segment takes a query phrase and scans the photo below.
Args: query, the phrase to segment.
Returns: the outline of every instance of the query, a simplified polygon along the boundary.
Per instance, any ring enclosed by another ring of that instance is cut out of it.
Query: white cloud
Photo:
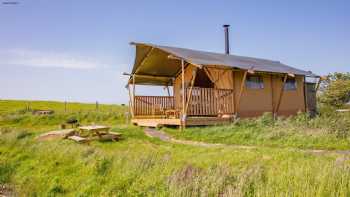
[[[12,49],[10,50],[0,51],[0,64],[7,65],[17,65],[37,67],[55,67],[59,68],[82,69],[91,69],[99,67],[110,67],[111,63],[102,62],[90,57],[86,57],[79,55],[64,53],[60,52],[40,51],[35,50],[19,49]]]

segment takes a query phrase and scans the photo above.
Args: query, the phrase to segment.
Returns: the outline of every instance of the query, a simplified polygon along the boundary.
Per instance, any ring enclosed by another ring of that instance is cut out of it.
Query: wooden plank
[[[139,126],[156,127],[163,125],[176,125],[180,126],[181,124],[181,120],[179,118],[175,119],[171,118],[173,119],[168,118],[170,119],[161,118],[155,119],[157,118],[153,118],[149,119],[132,119],[132,122],[137,125]]]
[[[187,99],[187,101],[185,109],[185,115],[187,115],[188,108],[189,104],[191,101],[192,96],[192,92],[193,88],[197,73],[197,70],[195,70],[195,74],[194,72],[191,82],[191,85],[189,91],[189,92],[186,99]]]
[[[323,79],[327,79],[324,77],[325,78],[321,77],[320,77],[318,81],[315,89],[316,92],[316,94],[319,89],[321,83]],[[305,81],[304,82],[305,84]]]
[[[278,100],[275,111],[275,113],[273,114],[278,115],[279,108],[281,103],[282,97],[283,99],[284,90],[284,86],[287,80],[288,74],[285,74],[281,88],[280,94]]]
[[[231,122],[231,119],[229,118],[211,117],[189,117],[186,122],[186,125],[193,126],[201,126],[214,125],[223,124],[227,124]]]
[[[197,104],[197,96],[198,88],[194,88],[194,94],[192,102],[192,115],[196,115],[196,114],[197,110],[196,112]]]
[[[240,85],[240,90],[237,101],[236,108],[237,106],[236,115],[238,115],[240,102],[242,94],[243,94],[244,86],[245,88],[245,83],[248,71],[249,70],[245,71]]]
[[[274,101],[274,89],[273,82],[274,78],[272,74],[270,76],[271,93],[271,98],[272,102],[271,100],[272,110],[272,114],[274,115],[275,104]]]
[[[202,89],[199,89],[199,115],[204,115],[202,113],[203,107],[202,102],[203,104],[202,97]]]
[[[188,117],[185,124],[189,126],[210,125],[225,124],[230,123],[230,118],[210,117]],[[181,120],[179,119],[132,119],[133,123],[139,125],[137,126],[157,127],[163,125],[176,125],[180,126],[181,124]]]
[[[134,115],[134,103],[133,105],[132,101],[133,103],[130,89],[130,84],[127,85],[129,97],[129,110],[131,114],[132,118]]]
[[[180,118],[181,120],[181,128],[182,130],[185,126],[185,116],[186,112],[185,111],[185,96],[186,92],[185,91],[185,68],[184,70],[185,65],[183,64],[185,64],[184,59],[181,59],[181,66],[182,88],[182,113]]]
[[[204,101],[203,106],[204,104],[205,114],[208,115],[209,115],[209,107],[207,105],[208,101],[207,97],[208,93],[208,89],[206,87],[204,90]]]
[[[80,143],[88,142],[88,140],[89,139],[78,136],[70,136],[67,138]]]
[[[232,70],[233,87],[233,99],[232,103],[233,101],[232,105],[233,109],[232,113],[235,114],[236,112],[236,94],[235,79],[235,72],[236,71]]]

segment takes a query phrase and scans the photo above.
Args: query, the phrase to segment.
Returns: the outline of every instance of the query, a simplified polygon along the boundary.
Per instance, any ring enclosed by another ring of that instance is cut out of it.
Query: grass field
[[[177,130],[164,129],[178,138],[197,139],[202,141],[262,145],[261,147],[252,149],[239,149],[231,147],[198,147],[168,143],[146,137],[141,128],[125,124],[125,107],[113,105],[101,105],[100,111],[96,112],[94,104],[71,104],[71,110],[65,113],[62,109],[62,103],[50,102],[32,102],[32,107],[57,110],[53,116],[37,116],[25,111],[25,101],[0,101],[0,184],[10,192],[23,196],[350,196],[350,156],[333,152],[320,154],[303,152],[289,147],[313,147],[339,149],[346,149],[348,137],[341,123],[333,123],[339,125],[330,131],[331,125],[325,126],[299,116],[295,119],[280,121],[273,123],[266,117],[255,120],[239,122],[235,125],[201,128],[191,128],[182,133]],[[59,124],[73,116],[85,124],[93,122],[112,126],[112,130],[123,134],[123,140],[116,142],[94,142],[89,145],[76,143],[68,140],[38,141],[34,138],[45,131],[57,128]],[[324,145],[322,140],[304,146],[300,146],[304,134],[315,130],[315,137],[325,140],[330,136],[335,136]],[[284,132],[283,128],[287,129],[287,135],[281,133],[282,138],[265,136],[281,136],[273,132]],[[288,143],[288,139],[292,141],[297,139],[299,143]],[[215,134],[219,131],[227,135]],[[286,147],[281,150],[278,146]]]
[[[221,126],[207,127],[199,127],[189,128],[184,132],[180,132],[176,129],[163,129],[163,130],[176,137],[181,139],[192,140],[214,143],[233,144],[252,145],[256,145],[272,147],[290,147],[306,149],[350,150],[350,113],[338,113],[334,112],[334,109],[324,108],[320,111],[320,115],[314,118],[310,118],[304,114],[299,114],[298,116],[292,117],[286,119],[274,121],[271,114],[266,114],[260,118],[240,121],[235,124]]]

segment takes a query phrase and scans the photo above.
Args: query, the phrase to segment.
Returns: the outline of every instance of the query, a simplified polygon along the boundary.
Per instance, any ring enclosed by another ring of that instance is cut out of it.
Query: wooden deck
[[[139,126],[151,127],[168,126],[178,126],[182,125],[180,119],[154,118],[144,118],[140,117],[142,118],[134,118],[132,119],[132,123]],[[226,124],[232,122],[232,118],[228,118],[210,117],[188,117],[185,124],[187,126],[202,126],[215,125]]]

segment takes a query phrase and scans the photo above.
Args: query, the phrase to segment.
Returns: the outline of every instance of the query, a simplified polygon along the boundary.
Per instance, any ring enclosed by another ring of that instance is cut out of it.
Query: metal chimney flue
[[[229,38],[229,29],[230,25],[226,24],[224,26],[223,24],[225,35],[225,54],[230,54]]]

